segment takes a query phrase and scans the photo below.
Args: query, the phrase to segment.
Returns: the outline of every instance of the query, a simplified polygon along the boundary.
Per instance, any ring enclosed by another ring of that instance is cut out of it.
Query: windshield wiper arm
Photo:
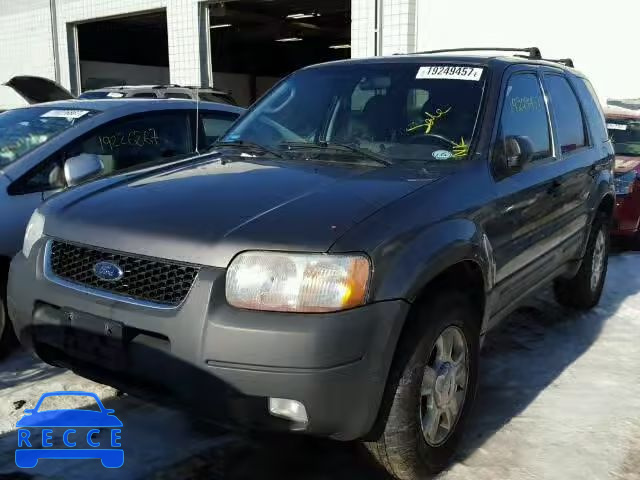
[[[321,149],[328,150],[326,149],[346,150],[361,155],[361,156],[374,161],[382,165],[389,166],[393,163],[387,159],[368,150],[347,144],[322,141],[317,143],[308,142],[285,142],[280,145],[290,149]]]
[[[234,147],[247,148],[251,149],[258,150],[264,153],[268,153],[274,156],[279,158],[283,158],[281,154],[276,151],[257,143],[249,141],[243,140],[236,140],[232,141],[223,141],[214,143],[209,150],[210,151],[218,147],[223,147],[227,146]]]

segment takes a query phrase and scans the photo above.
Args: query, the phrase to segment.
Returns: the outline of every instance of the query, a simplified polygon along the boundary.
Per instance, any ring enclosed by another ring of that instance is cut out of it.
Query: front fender
[[[495,280],[495,263],[491,246],[487,237],[472,221],[465,219],[450,219],[429,226],[410,238],[406,236],[394,239],[379,247],[373,256],[375,269],[373,277],[371,293],[372,301],[381,301],[401,298],[413,303],[426,284],[449,267],[466,260],[474,261],[481,268],[486,292],[493,287]]]

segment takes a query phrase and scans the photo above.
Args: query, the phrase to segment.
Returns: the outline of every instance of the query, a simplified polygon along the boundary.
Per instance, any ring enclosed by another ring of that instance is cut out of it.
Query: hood
[[[640,157],[634,156],[628,156],[616,155],[615,166],[615,174],[622,174],[627,173],[632,170],[637,169],[640,165]]]
[[[59,84],[54,81],[42,77],[32,76],[15,76],[3,85],[10,87],[30,104],[34,104],[62,100],[67,100],[75,98],[71,93]]]
[[[347,164],[308,162],[271,162],[248,159],[224,163],[215,157],[160,169],[148,174],[121,176],[90,183],[53,198],[41,208],[46,217],[45,231],[47,235],[104,248],[185,262],[224,267],[240,251],[250,249],[286,250],[324,252],[345,232],[386,205],[437,179],[440,175],[425,171],[407,170],[396,167],[372,167]]]

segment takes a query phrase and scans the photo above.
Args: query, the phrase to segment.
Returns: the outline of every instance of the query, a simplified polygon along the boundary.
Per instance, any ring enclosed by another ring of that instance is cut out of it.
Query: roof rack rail
[[[487,48],[482,47],[478,48],[468,47],[463,48],[457,48],[433,50],[429,51],[416,52],[415,54],[432,54],[437,53],[460,52],[487,51],[494,51],[517,52],[523,52],[528,53],[528,56],[524,58],[537,59],[542,59],[541,51],[538,47],[518,48],[507,48],[503,47]]]
[[[572,59],[570,58],[566,58],[562,59],[542,59],[550,62],[562,64],[568,67],[574,68],[574,63]]]

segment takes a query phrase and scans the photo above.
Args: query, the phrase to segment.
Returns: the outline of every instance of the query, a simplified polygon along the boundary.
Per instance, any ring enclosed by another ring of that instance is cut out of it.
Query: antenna
[[[199,134],[200,128],[199,105],[199,87],[195,86],[196,100],[196,131],[195,144],[196,142],[195,149],[195,153],[199,155]]]

